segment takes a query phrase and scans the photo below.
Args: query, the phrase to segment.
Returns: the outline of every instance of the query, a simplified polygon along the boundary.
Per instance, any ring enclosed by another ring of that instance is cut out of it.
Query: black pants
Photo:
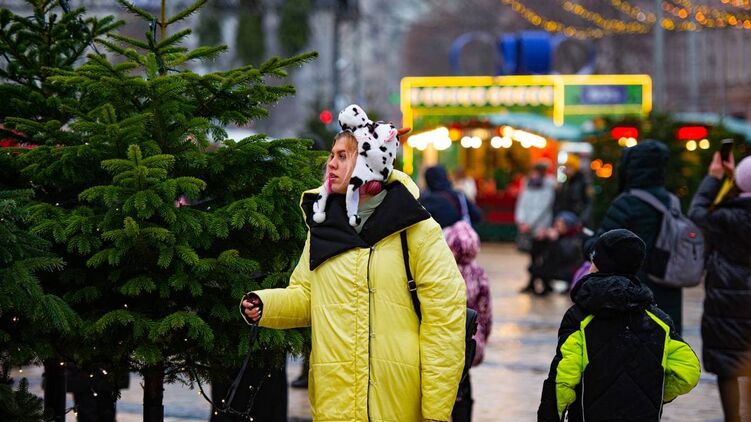
[[[470,377],[468,373],[466,377],[462,383],[460,383],[455,404],[451,416],[453,422],[470,422],[472,413],[473,403]]]
[[[74,393],[74,399],[77,410],[77,422],[111,422],[115,421],[116,411],[116,393],[105,391],[99,391],[95,397],[92,392]]]
[[[718,377],[718,384],[725,422],[741,422],[740,407],[744,391],[741,391],[738,378],[730,377]],[[751,382],[748,382],[744,389],[747,400],[751,395]]]

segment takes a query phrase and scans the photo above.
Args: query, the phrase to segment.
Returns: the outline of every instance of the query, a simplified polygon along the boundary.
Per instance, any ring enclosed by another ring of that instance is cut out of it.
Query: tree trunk
[[[143,422],[162,422],[164,418],[163,395],[164,371],[164,367],[162,363],[144,369],[144,375]]]
[[[44,412],[51,417],[53,422],[65,422],[66,398],[66,388],[65,367],[59,363],[62,361],[59,359],[49,359],[44,361],[44,374],[43,378],[44,394]]]

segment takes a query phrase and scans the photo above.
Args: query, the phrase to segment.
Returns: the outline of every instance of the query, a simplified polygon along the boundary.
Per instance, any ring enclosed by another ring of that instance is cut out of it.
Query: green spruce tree
[[[73,116],[68,110],[76,104],[70,88],[62,86],[53,87],[49,79],[52,69],[72,69],[83,58],[93,39],[121,25],[110,17],[100,19],[84,17],[82,9],[70,10],[67,0],[27,0],[26,9],[30,11],[28,16],[14,14],[8,9],[0,9],[0,51],[3,60],[0,66],[0,96],[4,99],[0,104],[0,139],[14,139],[21,145],[47,144],[52,145],[67,143],[69,139],[61,129]],[[56,420],[63,420],[65,409],[64,368],[60,366],[59,344],[64,344],[75,331],[64,335],[33,335],[34,331],[27,328],[24,332],[31,335],[17,340],[19,347],[7,349],[25,351],[25,357],[19,360],[12,358],[12,365],[23,364],[31,355],[45,361],[45,404],[48,414]],[[21,175],[20,170],[24,165],[21,159],[28,149],[6,149],[0,156],[0,190],[33,188],[29,178]],[[42,290],[48,293],[64,294],[59,281],[64,273],[59,271],[38,274]],[[61,203],[68,192],[41,187],[34,191],[34,199],[53,203]],[[26,132],[15,130],[14,118],[22,118],[42,129]],[[65,172],[69,177],[75,172],[75,168],[67,168],[68,163],[58,163],[58,174]],[[56,322],[38,321],[40,327],[56,326]],[[60,247],[53,244],[53,251],[60,256]],[[84,164],[83,169],[93,168]],[[85,171],[79,177],[86,178]]]
[[[290,85],[267,85],[267,78],[285,78],[286,70],[314,57],[312,53],[287,59],[272,59],[257,67],[251,66],[200,75],[187,70],[190,61],[214,59],[227,49],[223,46],[188,49],[182,45],[190,29],[170,33],[168,29],[197,11],[206,1],[199,1],[172,17],[155,16],[122,0],[121,4],[150,26],[142,40],[111,33],[95,42],[117,57],[112,60],[91,53],[86,63],[75,69],[50,69],[52,88],[69,90],[76,103],[58,106],[73,119],[45,124],[29,118],[7,119],[17,131],[35,137],[42,146],[20,156],[13,163],[22,169],[19,178],[34,184],[40,202],[31,209],[35,232],[57,244],[70,268],[59,281],[65,300],[77,310],[82,320],[81,334],[67,344],[71,356],[83,370],[116,373],[135,369],[145,375],[144,420],[162,420],[162,384],[180,379],[191,381],[210,379],[214,371],[236,366],[247,349],[247,327],[238,316],[237,305],[243,292],[264,287],[285,286],[307,232],[298,207],[300,191],[319,184],[320,155],[310,151],[308,141],[289,139],[272,141],[261,135],[237,141],[226,139],[225,125],[244,125],[267,114],[266,106],[295,91]],[[256,348],[262,364],[281,363],[287,351],[300,351],[304,336],[299,332],[262,331]]]
[[[17,391],[12,389],[13,381],[10,374],[11,369],[29,364],[53,355],[50,339],[70,334],[77,324],[76,316],[70,308],[61,298],[44,292],[37,277],[38,273],[46,271],[59,271],[63,265],[62,260],[49,254],[50,244],[29,231],[25,220],[27,216],[23,206],[29,199],[31,191],[0,191],[0,281],[0,358],[0,420],[17,420],[38,421],[42,419],[42,402],[28,392],[26,380],[22,379]]]

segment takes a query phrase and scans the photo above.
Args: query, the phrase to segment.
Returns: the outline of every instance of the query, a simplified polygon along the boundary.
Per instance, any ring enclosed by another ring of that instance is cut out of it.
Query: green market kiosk
[[[485,221],[476,228],[484,240],[511,239],[515,233],[513,212],[522,179],[533,163],[546,159],[553,165],[549,167],[561,177],[560,167],[572,153],[580,157],[583,165],[588,165],[592,147],[581,139],[593,126],[593,119],[604,117],[645,116],[652,110],[651,78],[646,75],[526,75],[522,76],[428,77],[407,77],[402,79],[400,100],[404,126],[413,129],[404,146],[403,170],[419,182],[425,168],[441,163],[451,173],[460,171],[474,179],[478,188],[476,201],[485,213]]]

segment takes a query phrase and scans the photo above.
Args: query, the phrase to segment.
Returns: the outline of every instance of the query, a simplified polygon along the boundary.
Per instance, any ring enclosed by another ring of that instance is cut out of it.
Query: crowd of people
[[[492,323],[490,284],[486,273],[475,260],[481,244],[473,225],[482,219],[470,180],[458,173],[453,184],[443,166],[429,167],[424,174],[426,188],[422,193],[409,176],[388,167],[382,179],[359,187],[357,225],[350,224],[344,203],[361,150],[350,127],[336,136],[323,177],[330,194],[325,221],[317,222],[312,217],[319,190],[305,192],[301,203],[309,229],[308,240],[287,288],[248,292],[241,301],[241,312],[247,323],[272,328],[313,327],[307,382],[314,420],[470,421],[473,403],[471,377],[462,375],[467,332],[477,345],[471,365],[481,364]],[[585,229],[591,222],[592,190],[576,156],[571,155],[565,164],[565,181],[559,185],[550,175],[550,163],[536,162],[522,186],[515,213],[518,248],[530,254],[529,280],[522,292],[543,295],[553,292],[553,280],[564,281],[573,303],[562,319],[557,346],[548,377],[542,385],[538,421],[626,420],[631,421],[660,420],[663,405],[696,387],[702,369],[696,354],[682,338],[682,286],[671,281],[669,266],[681,249],[665,251],[665,225],[682,216],[664,182],[669,152],[663,143],[647,140],[623,151],[618,170],[619,194],[594,232]],[[735,166],[733,159],[721,160],[718,153],[687,214],[701,232],[680,232],[706,242],[706,295],[702,329],[704,370],[717,374],[725,421],[740,422],[740,377],[751,375],[751,198],[751,157]],[[478,313],[476,326],[464,325],[467,306]],[[717,198],[724,182],[733,187],[725,198]],[[383,122],[367,122],[371,131]],[[681,243],[680,234],[670,239]]]

